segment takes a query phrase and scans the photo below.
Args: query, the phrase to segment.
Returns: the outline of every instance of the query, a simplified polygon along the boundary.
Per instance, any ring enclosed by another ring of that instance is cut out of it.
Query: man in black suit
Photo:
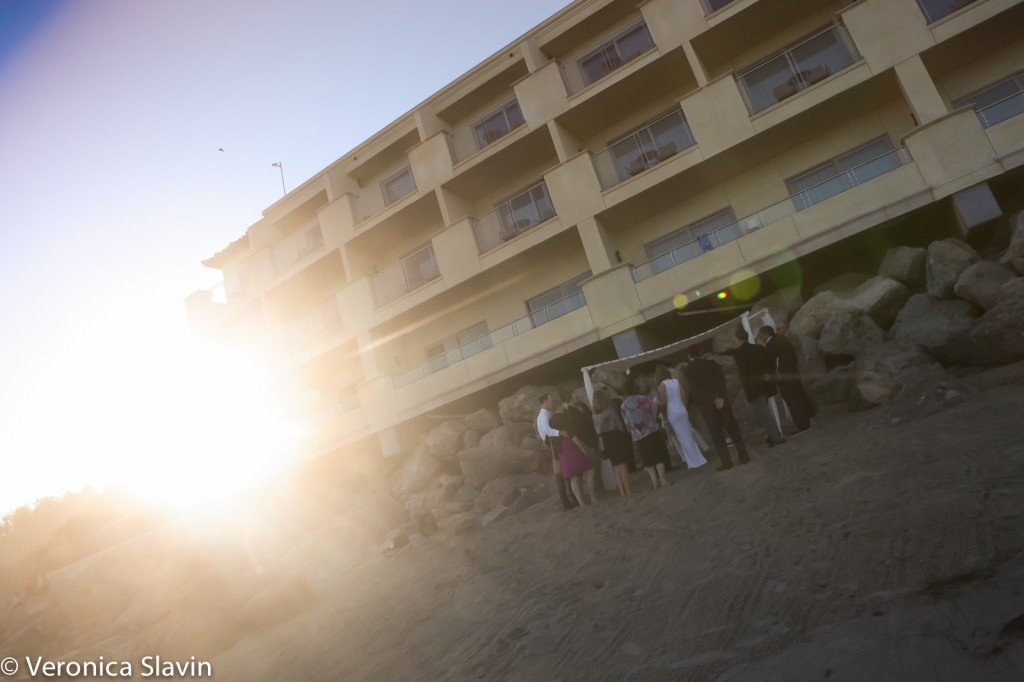
[[[724,375],[719,365],[712,360],[698,356],[695,346],[687,350],[690,360],[683,372],[694,398],[709,429],[720,460],[719,472],[733,467],[724,433],[728,431],[738,451],[740,465],[750,461],[749,455],[746,449],[737,423],[728,400]]]
[[[766,350],[761,346],[749,343],[747,331],[741,326],[735,331],[736,348],[732,355],[738,367],[746,398],[757,418],[766,431],[766,441],[769,447],[786,442],[778,423],[771,413],[767,400],[777,392],[773,382],[765,378],[774,373],[772,362]]]
[[[777,334],[771,326],[764,326],[759,330],[758,339],[765,347],[777,376],[776,382],[796,426],[799,432],[807,430],[810,426],[811,406],[799,376],[796,353],[791,344],[783,337]],[[771,379],[770,375],[765,378]]]

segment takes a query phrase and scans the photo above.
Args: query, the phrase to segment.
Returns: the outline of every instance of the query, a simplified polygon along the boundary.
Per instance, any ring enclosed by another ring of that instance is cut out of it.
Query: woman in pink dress
[[[559,404],[555,408],[550,420],[551,427],[560,431],[566,432],[569,436],[561,439],[561,450],[559,454],[559,462],[563,478],[569,482],[571,488],[581,507],[597,503],[594,485],[594,472],[593,465],[583,449],[583,444],[573,431],[571,420],[564,410],[564,406]],[[589,503],[584,499],[580,477],[584,478],[589,498]]]

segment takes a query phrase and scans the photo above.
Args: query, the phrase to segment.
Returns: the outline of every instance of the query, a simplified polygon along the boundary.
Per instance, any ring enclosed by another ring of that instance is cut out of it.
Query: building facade
[[[223,301],[201,290],[187,300],[192,327],[224,343],[255,344],[265,351],[316,433],[310,458],[360,443],[391,453],[403,447],[403,426],[572,356],[606,359],[643,350],[646,326],[725,287],[868,231],[935,210],[967,229],[998,216],[1007,198],[1024,194],[1024,3],[1009,0],[577,0],[377,133],[265,211],[240,239],[203,263],[224,272]]]

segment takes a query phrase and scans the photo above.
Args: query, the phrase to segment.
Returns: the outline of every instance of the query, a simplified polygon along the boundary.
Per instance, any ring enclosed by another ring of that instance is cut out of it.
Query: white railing
[[[830,198],[912,161],[905,148],[900,147],[839,174],[833,177],[737,220],[721,228],[690,241],[666,253],[639,264],[632,269],[634,282],[639,282],[665,271],[736,239],[751,231],[778,221],[825,199]]]
[[[372,277],[372,286],[376,303],[378,307],[386,304],[440,276],[440,272],[435,256],[432,243]]]
[[[655,45],[644,19],[638,19],[563,63],[562,68],[563,76],[570,94],[576,93],[633,60],[652,50]]]
[[[695,140],[682,112],[678,109],[602,151],[594,155],[593,159],[602,189],[608,189],[658,164],[679,152],[694,145]]]
[[[996,102],[981,108],[977,109],[977,114],[983,128],[987,128],[1007,120],[1024,112],[1024,91],[1014,94]]]
[[[314,342],[342,329],[343,325],[339,306],[336,298],[332,298],[319,306],[311,312],[288,324],[288,338],[291,349],[297,351],[308,346]]]
[[[496,141],[525,123],[516,97],[514,95],[470,122],[460,127],[449,135],[449,142],[455,161],[459,162]]]
[[[926,19],[926,22],[930,24],[976,1],[977,0],[917,0],[920,8]]]
[[[431,358],[411,369],[393,376],[393,384],[395,388],[400,388],[491,347],[502,343],[586,305],[583,292],[579,291],[514,321]]]
[[[837,24],[812,36],[795,46],[738,76],[737,80],[749,110],[752,114],[765,109],[828,77],[859,60],[860,56],[842,24]]]
[[[316,224],[289,237],[273,247],[273,259],[276,273],[280,273],[304,258],[318,251],[324,247],[324,240],[320,225]]]
[[[415,180],[412,172],[411,165],[408,163],[367,187],[356,196],[355,201],[356,221],[361,222],[381,211],[388,206],[416,190]]]
[[[541,182],[499,206],[495,209],[475,220],[473,224],[480,253],[484,253],[530,229],[548,220],[556,215],[545,182]]]

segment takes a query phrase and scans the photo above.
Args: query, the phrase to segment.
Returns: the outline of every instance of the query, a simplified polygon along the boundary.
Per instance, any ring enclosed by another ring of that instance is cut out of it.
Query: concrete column
[[[559,161],[563,163],[579,153],[584,147],[583,142],[569,132],[562,126],[551,119],[547,124]]]
[[[536,72],[548,62],[549,58],[541,51],[534,38],[530,37],[520,44],[520,49],[527,67],[530,73]]]
[[[619,260],[616,254],[617,246],[602,223],[594,217],[588,217],[580,221],[577,225],[592,274],[598,274],[607,270],[618,264]]]
[[[707,85],[709,81],[707,73],[702,61],[693,47],[691,42],[687,41],[682,45],[686,58],[695,77],[699,87],[703,87]]]
[[[948,110],[944,101],[921,58],[920,55],[915,55],[895,65],[895,71],[900,87],[907,102],[911,108],[919,126],[936,120],[947,114]]]

